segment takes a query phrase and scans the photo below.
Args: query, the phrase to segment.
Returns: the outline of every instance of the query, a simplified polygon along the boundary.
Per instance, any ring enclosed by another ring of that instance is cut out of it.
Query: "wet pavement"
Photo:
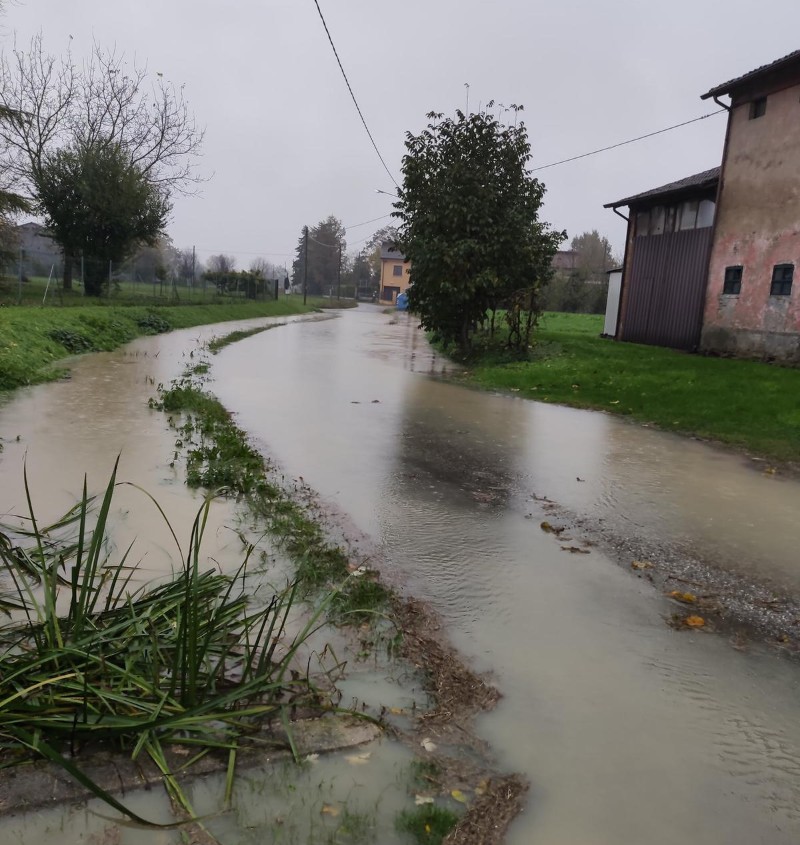
[[[791,589],[798,587],[799,483],[757,473],[741,459],[704,445],[605,416],[468,390],[435,378],[449,365],[432,354],[411,318],[364,307],[324,323],[291,326],[224,349],[214,366],[214,390],[256,441],[292,475],[300,476],[371,544],[388,579],[432,603],[443,618],[456,645],[482,669],[492,671],[505,700],[480,726],[504,766],[524,772],[532,784],[528,812],[516,822],[509,841],[584,845],[621,842],[790,843],[800,838],[800,691],[797,666],[756,649],[740,654],[723,638],[702,632],[674,631],[664,623],[674,606],[597,550],[574,555],[538,526],[548,515],[534,495],[614,524],[616,530],[684,544],[717,564],[749,571]]]
[[[473,391],[437,379],[450,365],[433,355],[411,318],[364,306],[322,323],[294,323],[225,348],[212,362],[213,389],[241,424],[289,476],[301,477],[393,583],[434,605],[454,643],[478,668],[491,672],[505,698],[479,725],[504,768],[523,772],[532,784],[528,808],[512,829],[509,842],[566,845],[675,842],[739,845],[796,843],[800,838],[800,686],[797,666],[760,649],[738,652],[722,636],[670,629],[664,622],[674,605],[595,548],[587,555],[562,550],[566,543],[540,529],[545,495],[576,514],[603,521],[618,533],[681,544],[714,562],[797,591],[800,483],[758,473],[737,456],[606,416]],[[181,486],[180,466],[171,467],[176,436],[146,404],[159,382],[167,383],[189,363],[197,341],[231,329],[217,326],[140,339],[123,350],[79,360],[72,381],[22,390],[0,404],[0,512],[19,510],[24,501],[21,479],[25,454],[35,502],[54,516],[73,503],[85,471],[94,490],[105,483],[117,453],[122,453],[120,476],[152,491],[177,523],[190,521],[201,500]],[[135,534],[145,545],[145,571],[153,576],[172,564],[168,536],[138,504],[122,502],[113,516],[120,546]],[[227,546],[237,546],[228,504],[218,503],[208,553],[223,558]],[[359,785],[375,777],[367,766]]]

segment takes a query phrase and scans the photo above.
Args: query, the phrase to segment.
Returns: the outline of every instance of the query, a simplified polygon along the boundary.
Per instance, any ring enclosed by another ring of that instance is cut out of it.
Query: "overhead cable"
[[[360,118],[368,135],[374,149],[387,173],[397,187],[399,186],[394,176],[388,167],[377,145],[365,119],[344,69],[337,50],[320,7],[318,0],[313,0],[316,7],[343,77]]]
[[[624,141],[586,153],[536,167],[532,168],[530,172],[534,172],[549,168],[588,157],[658,135],[708,118],[728,110],[726,109],[721,109],[650,133]]]

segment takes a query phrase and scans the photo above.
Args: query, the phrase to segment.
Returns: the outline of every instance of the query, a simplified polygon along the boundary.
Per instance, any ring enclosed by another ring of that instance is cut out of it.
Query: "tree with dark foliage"
[[[492,102],[482,113],[466,115],[458,110],[454,119],[430,112],[428,126],[418,135],[408,134],[402,168],[403,180],[394,216],[400,221],[397,245],[411,263],[410,308],[420,316],[422,325],[467,353],[475,328],[500,307],[505,307],[510,330],[509,343],[517,352],[526,349],[539,312],[538,291],[549,275],[552,257],[566,234],[554,231],[538,218],[545,186],[526,171],[531,152],[524,123],[505,125],[490,113]]]

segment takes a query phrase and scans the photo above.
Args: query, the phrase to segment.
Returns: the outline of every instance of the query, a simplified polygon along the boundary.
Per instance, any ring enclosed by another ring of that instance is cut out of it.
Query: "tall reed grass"
[[[247,550],[237,571],[231,575],[205,567],[200,549],[212,499],[206,500],[194,520],[185,552],[170,525],[182,564],[164,584],[136,586],[130,546],[116,559],[106,531],[116,483],[117,465],[101,497],[89,496],[85,480],[80,501],[56,523],[41,525],[33,509],[26,476],[27,515],[13,524],[0,524],[0,609],[9,619],[0,628],[0,765],[10,765],[37,756],[57,763],[97,796],[136,821],[148,824],[91,779],[78,761],[98,746],[123,750],[135,758],[147,754],[163,773],[170,797],[192,813],[178,782],[167,763],[166,747],[175,744],[193,747],[196,759],[215,748],[229,754],[229,785],[240,745],[267,720],[281,720],[291,740],[290,713],[300,702],[315,706],[319,699],[313,683],[290,668],[299,648],[315,628],[330,596],[306,617],[301,631],[290,638],[286,627],[297,590],[292,584],[256,605],[247,569],[253,549]]]

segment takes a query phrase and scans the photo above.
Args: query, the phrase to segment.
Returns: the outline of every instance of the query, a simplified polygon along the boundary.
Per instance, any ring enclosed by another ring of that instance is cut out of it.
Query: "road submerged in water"
[[[433,354],[412,319],[363,307],[322,323],[294,323],[228,347],[213,361],[211,386],[241,425],[286,472],[312,486],[330,517],[403,593],[424,599],[438,613],[451,640],[479,671],[490,672],[504,699],[478,726],[503,769],[522,772],[532,785],[527,810],[513,825],[508,842],[589,845],[626,842],[793,843],[800,839],[800,742],[798,666],[759,646],[732,648],[726,636],[670,628],[667,622],[680,607],[590,542],[596,527],[639,548],[679,548],[745,579],[754,571],[765,588],[800,593],[797,557],[800,484],[755,472],[744,461],[706,446],[595,414],[472,391],[441,380],[452,365]],[[219,326],[137,341],[122,351],[80,360],[72,382],[23,390],[0,407],[0,433],[7,446],[0,465],[5,511],[20,505],[21,463],[26,449],[32,485],[57,512],[71,503],[84,471],[102,483],[117,452],[123,450],[122,475],[157,493],[175,520],[194,515],[197,498],[175,488],[177,473],[168,466],[175,437],[143,407],[156,385],[176,376],[195,342],[229,329]],[[311,793],[336,774],[338,794],[350,797],[372,779],[389,785],[408,757],[386,745],[351,779],[334,760],[308,779]],[[276,790],[277,808],[264,806],[265,779],[247,778],[231,832],[256,831],[294,797]],[[346,693],[375,705],[407,707],[408,693],[367,673],[349,678]],[[214,517],[215,555],[221,558],[231,541],[229,508],[222,502]],[[168,539],[154,535],[146,561],[155,573],[165,565],[158,556]],[[122,541],[142,529],[123,508],[116,518]],[[560,530],[560,517],[574,521],[578,531],[543,532],[543,521]],[[389,810],[401,800],[383,796]],[[385,830],[377,841],[396,841]],[[312,841],[300,831],[292,841]]]
[[[334,513],[361,532],[385,578],[433,605],[457,648],[481,671],[491,672],[504,699],[479,725],[504,767],[524,773],[532,785],[528,810],[512,827],[509,843],[671,843],[684,838],[695,843],[794,843],[800,836],[800,728],[797,665],[757,645],[733,649],[727,637],[669,627],[668,620],[686,610],[605,554],[586,535],[543,532],[541,522],[554,522],[552,504],[619,537],[632,538],[651,548],[682,548],[710,564],[785,593],[800,593],[799,527],[800,483],[759,473],[737,455],[602,415],[469,390],[441,379],[452,365],[433,354],[411,317],[362,308],[321,324],[291,326],[228,348],[215,363],[213,388],[248,433],[293,476],[302,476]]]

